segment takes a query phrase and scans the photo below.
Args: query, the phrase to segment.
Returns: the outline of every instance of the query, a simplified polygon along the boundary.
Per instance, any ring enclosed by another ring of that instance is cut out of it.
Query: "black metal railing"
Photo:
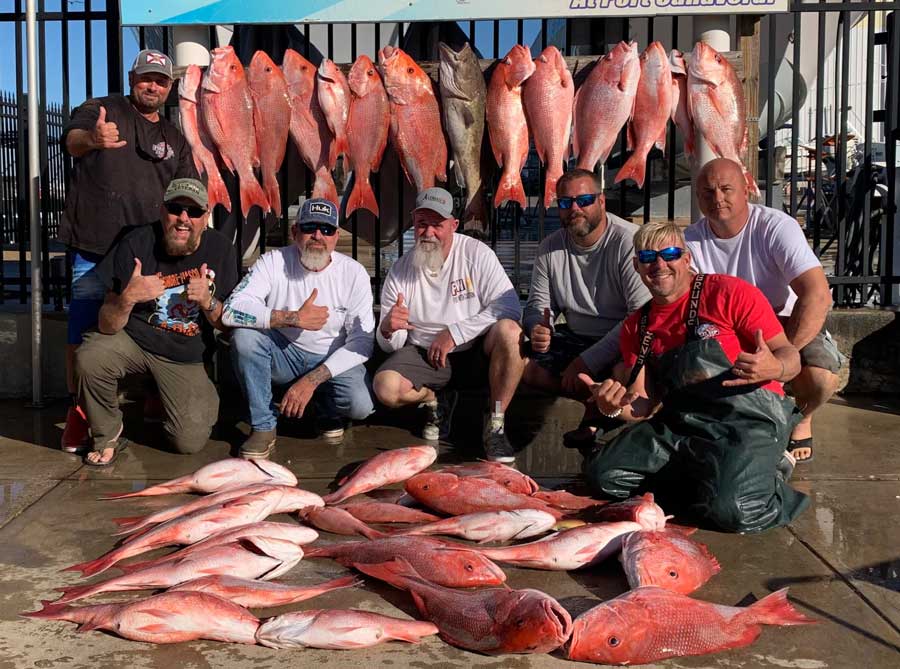
[[[900,138],[900,38],[896,24],[900,2],[791,2],[792,13],[759,17],[758,33],[768,46],[757,50],[768,58],[768,71],[758,82],[769,103],[763,117],[766,129],[750,162],[757,162],[764,204],[782,208],[803,224],[811,245],[826,265],[837,306],[890,306],[900,278],[894,274],[894,236],[900,221],[897,210],[897,151]],[[63,307],[57,283],[65,288],[68,270],[58,268],[61,249],[54,241],[70,166],[58,149],[58,136],[70,108],[82,100],[70,100],[71,81],[82,77],[87,97],[99,93],[92,56],[94,41],[106,40],[106,91],[121,91],[123,82],[122,29],[118,23],[118,2],[98,11],[86,0],[82,9],[47,12],[39,1],[40,100],[47,100],[46,59],[59,57],[63,68],[61,102],[41,106],[41,199],[44,254],[41,260],[48,301]],[[27,302],[29,287],[27,238],[29,225],[24,186],[26,165],[24,63],[16,63],[16,90],[0,94],[0,221],[4,257],[0,301]],[[516,40],[538,26],[532,49],[535,55],[547,44],[556,44],[565,55],[602,54],[620,39],[638,39],[641,48],[655,37],[669,47],[691,48],[690,16],[660,16],[652,18],[569,20],[512,21]],[[675,148],[678,137],[670,126],[666,156],[655,150],[649,155],[647,185],[641,191],[629,183],[610,185],[627,149],[624,134],[607,163],[607,206],[612,213],[635,220],[669,219],[689,223],[686,162]],[[507,205],[493,212],[488,237],[521,294],[527,293],[535,244],[559,225],[555,210],[540,207],[545,173],[532,151],[523,175],[530,206]],[[372,43],[362,39],[353,25],[345,42],[338,42],[337,26],[327,28],[321,42],[311,43],[309,25],[300,26],[295,34],[299,50],[315,62],[323,55],[333,55],[337,44],[349,43],[352,60],[389,42],[399,44],[418,57],[432,47],[425,30],[418,24],[401,25],[391,34],[376,23]],[[313,179],[291,149],[279,176],[284,200],[281,220],[254,221],[263,228],[259,245],[288,243],[288,204],[311,191]],[[392,259],[408,248],[411,239],[399,233],[394,241],[382,243],[382,222],[375,221],[370,256],[364,253],[360,218],[355,213],[346,224],[352,236],[348,251],[368,265],[376,295]],[[786,48],[797,64],[805,53],[816,53],[815,83],[801,79],[800,67],[794,67],[789,91],[777,91],[791,105],[789,118],[777,118],[774,103],[779,62],[778,35],[792,29],[793,39]],[[480,47],[484,58],[501,58],[501,21],[470,21],[448,26]],[[401,175],[395,183],[380,174],[372,176],[375,195],[398,201],[400,213],[411,205],[410,192]],[[23,54],[24,2],[16,0],[14,12],[0,12],[0,22],[16,26],[15,58]],[[172,42],[169,28],[137,28],[138,45],[168,49]],[[57,55],[47,49],[45,26],[52,22],[61,25],[62,51]],[[83,31],[84,55],[71,48],[70,31]],[[864,86],[865,95],[859,100],[850,97],[850,84]],[[246,241],[245,225],[235,224],[238,245]],[[830,40],[836,43],[832,56],[821,46]],[[862,81],[851,81],[852,74],[862,69]],[[851,111],[857,121],[852,129],[847,117]],[[492,198],[495,183],[489,182],[487,196]],[[864,137],[851,152],[851,142]],[[779,152],[786,155],[782,169]]]

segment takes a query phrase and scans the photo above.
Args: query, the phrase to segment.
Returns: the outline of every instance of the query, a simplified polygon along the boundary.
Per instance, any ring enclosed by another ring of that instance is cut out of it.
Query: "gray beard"
[[[417,242],[413,251],[412,263],[417,269],[424,269],[435,273],[440,270],[444,262],[443,251],[441,247],[438,243],[424,242]]]
[[[310,248],[304,247],[300,252],[300,258],[301,262],[305,268],[311,271],[320,271],[328,265],[331,259],[331,253],[326,249]]]

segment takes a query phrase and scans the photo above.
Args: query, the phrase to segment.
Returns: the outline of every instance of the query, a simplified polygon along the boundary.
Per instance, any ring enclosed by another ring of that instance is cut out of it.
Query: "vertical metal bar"
[[[122,35],[122,29],[120,25],[120,19],[119,2],[109,0],[106,5],[106,32],[108,93],[121,93],[123,88],[122,63],[123,58]],[[166,49],[164,53],[170,53]]]
[[[842,28],[842,42],[840,70],[841,74],[839,129],[839,138],[835,146],[839,149],[836,162],[836,174],[835,195],[837,199],[838,231],[838,250],[836,272],[838,276],[847,276],[847,225],[848,199],[850,194],[847,190],[848,181],[846,176],[847,168],[847,114],[849,102],[849,59],[851,16],[849,12],[843,10],[840,15]],[[844,306],[846,286],[838,283],[836,301],[839,306]]]
[[[816,81],[815,157],[814,162],[815,196],[813,238],[813,249],[816,255],[821,255],[821,230],[824,204],[822,172],[822,139],[824,120],[824,76],[817,76]],[[818,16],[818,39],[817,44],[825,44],[826,13],[820,12]],[[817,49],[817,72],[822,73],[824,69],[825,54],[823,49]]]
[[[572,23],[573,19],[565,19],[565,53],[570,56],[575,54],[572,53]]]
[[[548,42],[547,38],[548,20],[546,19],[541,19],[541,26],[540,31],[541,35],[540,46],[542,51],[546,47]]]
[[[68,2],[63,2],[61,7],[62,11],[61,33],[61,37],[62,99],[63,121],[65,121],[65,116],[68,112],[70,103],[69,70],[69,33]]]
[[[144,26],[140,26],[138,30],[139,46],[139,50],[144,50],[146,47],[146,30]],[[214,46],[215,44],[211,38],[210,44]],[[214,27],[211,27],[211,31],[214,31]]]
[[[469,24],[469,42],[474,49],[475,45],[476,25],[476,21],[470,19]]]
[[[882,307],[891,306],[893,301],[893,283],[888,277],[892,276],[894,271],[894,231],[898,221],[897,192],[897,143],[900,139],[900,12],[894,11],[888,18],[892,23],[886,54],[888,61],[888,74],[886,91],[884,128],[887,187],[887,197],[883,208],[881,238],[881,251],[879,261],[880,274],[883,278],[880,287],[880,303]]]
[[[27,179],[27,144],[26,140],[28,128],[25,107],[24,68],[16,67],[16,100],[17,138],[15,158],[17,219],[17,243],[19,248],[18,261],[19,291],[19,303],[27,304],[28,275],[27,252],[27,234],[30,224],[28,205],[29,185]],[[16,20],[15,25],[16,54],[18,59],[24,48],[23,31],[24,26],[22,20]],[[22,13],[21,0],[16,0],[17,15]]]
[[[766,206],[772,206],[774,191],[774,154],[775,132],[775,79],[777,72],[779,60],[776,53],[776,14],[769,14],[766,19],[768,23],[768,64],[767,87],[767,125],[765,163],[766,185],[765,200]],[[750,159],[754,159],[759,147],[749,147]]]
[[[31,360],[32,382],[32,404],[39,407],[42,403],[42,293],[40,260],[41,256],[40,205],[39,189],[40,185],[38,133],[38,90],[35,0],[26,0],[26,15],[28,76],[28,194],[30,233],[31,271]]]
[[[617,214],[625,218],[626,212],[626,183],[621,181],[618,191],[619,195],[618,200],[619,205]],[[624,127],[620,133],[620,149],[619,156],[620,162],[624,160],[627,149],[627,132]],[[629,19],[623,18],[623,29],[622,40],[627,42],[630,30]]]
[[[500,27],[500,22],[497,20],[492,21],[493,37],[493,47],[492,52],[494,58],[500,58],[499,49]]]
[[[643,202],[643,222],[648,223],[651,217],[651,171],[652,160],[651,155],[653,151],[652,146],[645,164],[645,177],[644,186],[642,190]],[[654,19],[652,16],[647,19],[647,44],[654,42]]]
[[[865,98],[864,121],[865,131],[862,172],[856,177],[866,179],[867,185],[872,183],[872,155],[873,111],[873,87],[875,26],[876,12],[870,11],[866,13],[867,28],[866,51]],[[873,275],[873,270],[870,260],[870,234],[872,193],[868,188],[863,201],[862,219],[861,270],[862,275]],[[861,302],[863,306],[868,302],[869,290],[867,286],[863,290]]]
[[[522,19],[518,19],[516,23],[517,25],[517,44],[523,44],[524,40],[524,23]]]
[[[801,165],[799,157],[799,115],[800,111],[799,94],[802,83],[799,66],[801,55],[802,12],[795,10],[793,16],[793,64],[791,138],[791,176],[790,199],[790,213],[796,219],[799,213],[797,209],[797,173]]]
[[[37,166],[38,192],[46,194],[52,181],[48,172],[47,122],[46,93],[47,89],[46,72],[46,20],[37,21],[37,13],[34,21],[37,29],[36,41],[36,54],[38,87],[36,91],[37,99],[37,117],[38,123],[36,132],[38,149]],[[40,206],[37,213],[42,252],[39,257],[41,282],[42,289],[50,285],[49,269],[50,271],[49,255],[42,250],[49,248],[48,228],[49,224],[49,213]],[[37,0],[37,12],[44,13],[45,7],[45,0]],[[42,302],[47,302],[49,296],[42,290]],[[34,264],[34,254],[31,260]]]
[[[85,12],[84,27],[85,32],[84,39],[85,86],[85,98],[89,99],[93,97],[93,83],[92,50],[93,34],[91,21],[88,17],[92,11],[92,0],[85,0],[84,7]]]
[[[675,173],[677,152],[676,151],[676,141],[675,124],[670,122],[669,126],[667,146],[668,160],[667,219],[672,222],[675,217],[675,190],[676,184]],[[678,39],[678,16],[672,17],[671,40],[672,47],[677,49]]]
[[[351,226],[351,255],[353,259],[358,260],[358,217],[355,211],[351,216],[350,224]],[[357,56],[358,45],[357,42],[358,37],[357,32],[357,23],[351,24],[351,60],[355,63]],[[358,176],[354,174],[354,180]]]
[[[328,59],[333,59],[334,55],[334,50],[333,46],[334,38],[334,23],[327,23],[327,55]]]

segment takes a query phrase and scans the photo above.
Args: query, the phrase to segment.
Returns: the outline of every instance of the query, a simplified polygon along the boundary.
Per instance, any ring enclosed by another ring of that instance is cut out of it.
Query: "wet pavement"
[[[114,517],[139,515],[188,499],[183,495],[111,502],[97,501],[102,494],[131,490],[191,472],[204,464],[229,456],[229,440],[240,439],[237,431],[220,432],[201,454],[180,457],[158,450],[158,428],[144,426],[131,406],[125,432],[135,441],[112,468],[95,472],[57,449],[66,407],[55,405],[36,412],[15,401],[0,403],[0,617],[0,668],[241,667],[346,667],[350,662],[371,667],[478,667],[512,668],[576,666],[559,655],[487,657],[455,649],[432,636],[416,646],[395,642],[359,651],[283,650],[208,642],[160,646],[130,642],[102,632],[77,633],[74,623],[20,619],[16,613],[39,608],[40,600],[55,598],[54,588],[77,583],[79,577],[60,568],[98,556],[113,546]],[[795,471],[795,485],[812,496],[812,505],[792,526],[753,536],[736,536],[701,530],[695,536],[715,553],[723,569],[694,596],[721,604],[745,604],[788,585],[797,609],[822,621],[814,626],[767,628],[752,646],[709,656],[671,660],[654,667],[774,667],[798,669],[900,667],[900,450],[900,402],[860,398],[831,402],[816,420],[816,459]],[[295,471],[302,487],[320,493],[331,488],[337,472],[384,449],[418,442],[404,425],[411,417],[400,415],[391,422],[353,427],[339,447],[310,438],[304,426],[287,430],[273,459]],[[513,442],[528,445],[519,453],[518,466],[545,485],[578,491],[580,456],[558,446],[562,432],[575,426],[580,416],[575,403],[524,398],[515,402],[507,419]],[[504,567],[510,587],[535,587],[554,595],[573,615],[628,589],[617,561],[611,560],[595,569],[564,574]],[[360,608],[406,618],[416,614],[409,596],[369,580],[364,587],[337,591],[286,608],[255,612],[260,616],[314,608]],[[440,462],[478,457],[477,407],[461,402],[451,438],[454,448],[442,448]],[[305,559],[282,580],[310,584],[348,573],[329,559]],[[136,592],[97,597],[96,601],[119,601],[137,597]]]

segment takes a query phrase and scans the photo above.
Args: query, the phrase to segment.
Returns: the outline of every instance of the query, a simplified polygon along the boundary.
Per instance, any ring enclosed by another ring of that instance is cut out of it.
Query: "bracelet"
[[[785,373],[785,367],[784,363],[780,358],[779,361],[781,364],[781,371],[780,375],[774,380],[781,382]]]
[[[603,410],[598,408],[601,414],[607,418],[615,418],[619,417],[622,413],[622,409],[621,407],[616,410],[610,414],[605,413]]]

